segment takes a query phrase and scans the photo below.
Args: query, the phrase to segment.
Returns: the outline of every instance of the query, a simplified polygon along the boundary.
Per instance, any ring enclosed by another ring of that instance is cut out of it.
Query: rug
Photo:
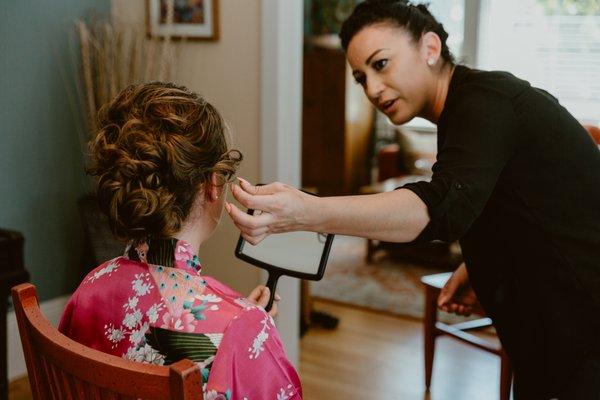
[[[327,300],[405,317],[422,319],[424,315],[424,289],[420,281],[422,276],[444,272],[448,270],[430,266],[394,260],[383,249],[375,254],[371,263],[367,263],[366,258],[367,247],[366,239],[337,235],[334,240],[324,278],[320,281],[311,282],[311,296],[318,299]],[[449,323],[461,322],[472,318],[465,318],[439,311],[439,320]]]

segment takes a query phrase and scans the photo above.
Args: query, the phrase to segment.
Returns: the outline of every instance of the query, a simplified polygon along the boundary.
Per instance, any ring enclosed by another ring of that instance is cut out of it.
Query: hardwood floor
[[[499,386],[499,358],[447,338],[438,338],[431,393],[425,394],[424,387],[422,325],[419,321],[411,320],[323,302],[315,302],[315,309],[327,312],[340,318],[339,327],[334,331],[312,328],[301,341],[301,362],[300,371],[305,400],[403,399],[410,400],[498,400]],[[10,382],[9,400],[30,400],[31,396],[26,378]]]
[[[341,318],[337,330],[311,329],[301,342],[301,364],[300,371],[305,400],[386,399],[469,400],[493,400],[499,398],[499,358],[465,345],[449,338],[439,337],[437,344],[431,392],[426,394],[424,388],[424,375],[422,329],[422,322],[316,301],[315,308]]]
[[[29,386],[29,382],[26,376],[22,378],[16,379],[10,382],[9,387],[8,400],[31,400],[32,398],[31,391]]]

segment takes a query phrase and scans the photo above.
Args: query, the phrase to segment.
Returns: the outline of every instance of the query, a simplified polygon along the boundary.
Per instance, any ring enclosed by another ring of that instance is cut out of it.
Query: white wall
[[[261,0],[261,104],[260,177],[262,182],[280,181],[299,187],[301,182],[301,123],[302,101],[302,54],[303,32],[303,0]],[[277,290],[282,296],[278,321],[278,327],[289,358],[295,365],[299,366],[299,322],[300,296],[299,279],[282,277]]]

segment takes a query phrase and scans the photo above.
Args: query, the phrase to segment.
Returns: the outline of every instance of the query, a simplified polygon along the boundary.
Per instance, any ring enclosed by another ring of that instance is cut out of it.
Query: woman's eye
[[[375,61],[372,65],[373,67],[376,71],[381,71],[387,64],[388,60],[386,59],[383,59]]]
[[[359,76],[355,77],[355,83],[361,85],[363,85],[365,81],[365,77],[363,76]]]

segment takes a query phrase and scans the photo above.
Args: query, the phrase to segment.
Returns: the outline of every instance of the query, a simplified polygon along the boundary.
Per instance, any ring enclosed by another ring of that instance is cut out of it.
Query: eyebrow
[[[375,51],[369,56],[365,62],[365,66],[366,64],[368,66],[373,57],[383,50],[390,50],[386,48],[382,48]],[[355,69],[352,73],[355,79],[359,79],[357,77],[357,75],[363,74],[360,71],[356,70]]]
[[[369,65],[370,62],[373,57],[380,52],[388,49],[382,48],[375,51],[369,56],[365,62],[365,65]]]

